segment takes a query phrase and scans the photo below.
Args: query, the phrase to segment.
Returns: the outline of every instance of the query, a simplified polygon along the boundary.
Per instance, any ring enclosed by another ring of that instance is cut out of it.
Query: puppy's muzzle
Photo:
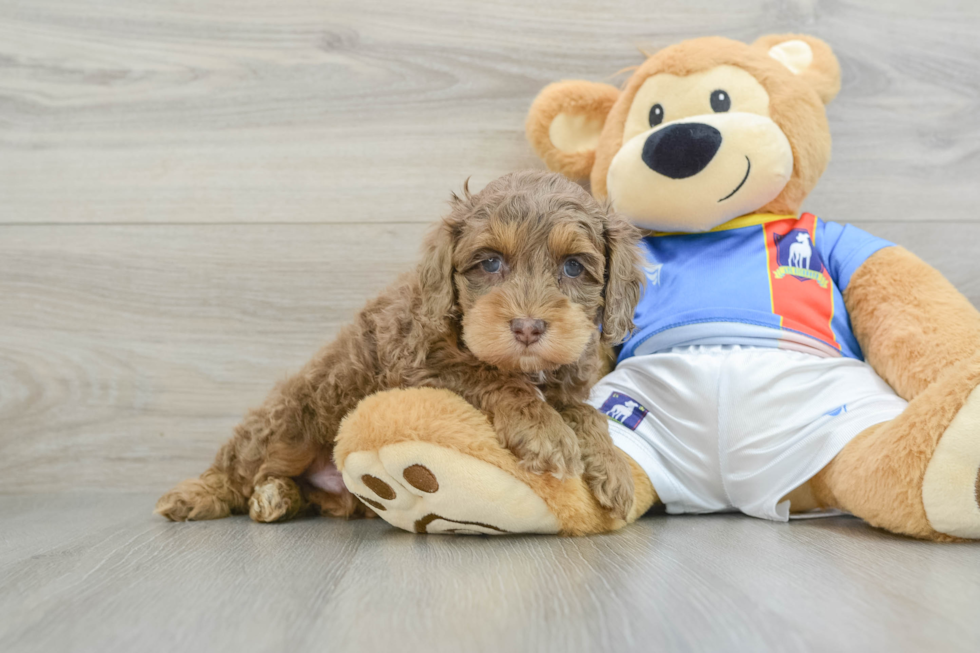
[[[544,320],[527,318],[519,318],[511,321],[511,330],[516,340],[526,346],[529,346],[537,342],[547,329],[547,324]]]

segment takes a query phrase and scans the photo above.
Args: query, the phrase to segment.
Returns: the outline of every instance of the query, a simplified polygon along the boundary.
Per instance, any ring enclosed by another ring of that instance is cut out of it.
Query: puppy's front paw
[[[591,491],[601,506],[607,509],[612,516],[625,520],[629,514],[633,506],[635,494],[634,484],[629,464],[621,453],[615,450],[611,450],[604,454],[591,458],[586,464],[586,481]]]
[[[559,419],[557,420],[544,420],[538,424],[527,424],[522,428],[502,439],[503,444],[511,450],[519,460],[521,467],[530,472],[537,474],[549,473],[559,479],[582,475],[584,468],[581,451],[575,432]]]
[[[520,466],[530,472],[537,474],[549,473],[559,479],[578,476],[583,473],[584,467],[579,446],[573,432],[569,431],[571,437],[562,436],[557,438],[533,437],[526,440],[522,446],[512,448],[513,453],[518,457]]]

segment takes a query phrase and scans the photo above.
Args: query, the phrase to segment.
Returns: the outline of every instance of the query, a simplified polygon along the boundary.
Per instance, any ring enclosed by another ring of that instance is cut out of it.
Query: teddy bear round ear
[[[546,86],[534,101],[529,111],[526,123],[526,134],[529,141],[548,168],[575,180],[588,179],[595,160],[595,152],[606,117],[619,95],[619,90],[610,85],[585,81],[563,81]]]
[[[765,49],[768,55],[780,63],[811,86],[825,104],[829,103],[836,95],[840,89],[841,79],[840,66],[830,47],[823,40],[807,35],[785,34],[783,35],[767,35],[759,38],[752,46]]]

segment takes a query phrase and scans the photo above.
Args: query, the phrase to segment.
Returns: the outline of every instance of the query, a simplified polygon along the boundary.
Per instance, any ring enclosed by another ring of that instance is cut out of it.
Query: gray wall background
[[[843,65],[843,89],[828,111],[836,146],[830,168],[804,208],[827,219],[850,222],[908,247],[944,272],[976,304],[980,304],[980,65],[980,5],[973,1],[951,2],[693,2],[473,1],[198,0],[5,0],[0,3],[0,493],[26,493],[100,488],[156,492],[203,470],[246,408],[260,401],[275,380],[303,363],[366,299],[414,261],[425,226],[444,211],[449,193],[471,174],[476,187],[509,170],[541,166],[523,138],[524,115],[537,90],[553,80],[576,77],[610,81],[614,72],[640,62],[638,47],[653,49],[690,37],[715,33],[748,41],[769,32],[802,31],[830,41]]]

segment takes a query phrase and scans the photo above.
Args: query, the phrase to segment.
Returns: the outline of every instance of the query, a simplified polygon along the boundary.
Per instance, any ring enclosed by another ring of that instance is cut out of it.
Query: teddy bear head
[[[769,35],[750,45],[718,36],[687,40],[657,52],[636,68],[621,90],[609,85],[585,81],[565,81],[546,86],[533,103],[526,122],[527,137],[549,168],[576,180],[590,178],[593,195],[611,200],[615,208],[639,226],[656,231],[703,232],[741,215],[752,213],[795,214],[822,174],[830,158],[830,135],[824,107],[840,89],[840,67],[830,48],[819,39],[803,35]]]

